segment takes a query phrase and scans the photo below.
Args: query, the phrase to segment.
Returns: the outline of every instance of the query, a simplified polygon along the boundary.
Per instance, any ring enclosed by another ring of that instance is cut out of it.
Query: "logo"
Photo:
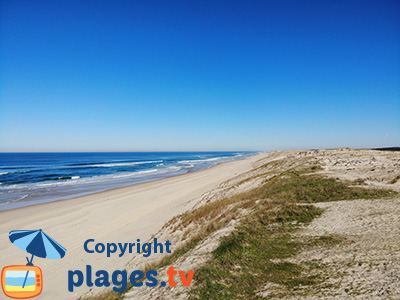
[[[9,239],[14,245],[32,255],[30,259],[26,257],[27,261],[27,265],[17,265],[7,266],[2,269],[1,276],[1,284],[4,294],[8,297],[18,299],[26,299],[35,297],[41,294],[43,287],[43,279],[41,269],[32,263],[34,256],[51,259],[59,259],[64,257],[66,253],[66,249],[45,233],[41,230],[21,230],[11,231],[9,234]]]

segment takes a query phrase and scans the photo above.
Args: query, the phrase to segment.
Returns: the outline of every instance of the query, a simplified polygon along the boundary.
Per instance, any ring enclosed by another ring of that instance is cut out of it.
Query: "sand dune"
[[[317,173],[327,177],[355,181],[361,187],[380,187],[400,191],[400,154],[395,152],[367,150],[334,149],[306,151],[302,150],[280,151],[259,154],[239,161],[227,162],[205,170],[161,180],[108,191],[83,197],[1,212],[0,245],[2,265],[24,264],[26,254],[11,244],[8,239],[8,231],[20,229],[42,229],[66,247],[68,252],[65,258],[56,261],[34,258],[34,264],[42,268],[44,275],[44,290],[41,299],[75,299],[83,295],[94,295],[104,290],[96,288],[92,290],[84,285],[70,294],[67,290],[67,270],[84,270],[86,265],[91,265],[95,270],[104,269],[110,272],[119,269],[135,270],[160,259],[162,255],[154,254],[147,258],[134,254],[107,258],[104,254],[88,254],[83,249],[84,241],[90,238],[103,243],[112,242],[117,243],[134,242],[139,238],[143,243],[155,236],[162,242],[168,239],[172,242],[172,250],[182,244],[184,232],[180,230],[172,230],[173,226],[163,226],[175,216],[204,204],[254,188],[283,171],[302,165],[305,161],[310,165],[318,165],[322,167]],[[325,291],[311,299],[350,299],[346,291],[359,287],[361,299],[371,299],[375,296],[381,299],[389,299],[399,291],[395,278],[399,273],[398,254],[399,244],[398,221],[399,199],[385,200],[359,200],[322,203],[316,205],[327,209],[321,218],[317,219],[299,234],[314,236],[329,233],[347,235],[354,243],[346,244],[344,248],[305,253],[291,259],[297,262],[314,256],[329,263],[340,273],[347,272],[339,284],[340,290]],[[196,267],[207,261],[213,249],[217,248],[219,238],[230,233],[240,221],[240,217],[211,235],[173,264],[184,269]],[[131,290],[126,295],[126,299],[186,299],[188,288],[144,288]],[[344,270],[342,266],[350,261],[357,262],[352,268]]]

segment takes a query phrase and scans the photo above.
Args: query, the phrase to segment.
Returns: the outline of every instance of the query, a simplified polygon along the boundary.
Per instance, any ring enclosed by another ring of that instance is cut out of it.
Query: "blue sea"
[[[6,210],[41,203],[71,198],[123,186],[146,182],[208,168],[222,162],[240,159],[255,154],[254,152],[127,152],[125,153],[0,153],[0,210]]]

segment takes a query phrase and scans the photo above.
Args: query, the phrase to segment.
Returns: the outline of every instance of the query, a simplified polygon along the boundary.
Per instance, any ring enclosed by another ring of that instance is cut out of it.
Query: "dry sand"
[[[393,199],[358,200],[316,203],[315,205],[326,210],[323,215],[299,232],[297,238],[308,236],[316,237],[330,235],[338,235],[346,241],[332,248],[313,248],[287,260],[297,263],[313,261],[323,264],[322,276],[329,277],[322,285],[308,288],[307,296],[303,293],[284,299],[307,299],[311,300],[322,299],[361,299],[400,299],[400,198]],[[250,171],[234,176],[203,196],[202,200],[196,206],[257,187],[264,181],[281,172],[306,163],[310,165],[321,165],[324,169],[318,172],[324,176],[347,180],[358,181],[361,187],[379,187],[400,191],[400,171],[400,153],[395,152],[367,150],[335,149],[333,150],[301,151],[296,150],[271,152],[259,157]],[[174,263],[174,267],[185,270],[194,269],[206,262],[211,256],[212,251],[218,247],[220,238],[229,234],[241,220],[235,219],[228,226],[217,231],[202,242],[198,246],[181,257]],[[124,299],[179,299],[183,300],[188,298],[189,289],[179,285],[175,288],[165,287],[157,287],[152,289],[134,288],[124,295]],[[167,226],[158,231],[157,236],[163,236],[179,244],[184,232],[174,232],[171,226]],[[270,296],[278,291],[285,293],[286,287],[270,283],[259,293],[267,299],[276,299]],[[137,256],[130,262],[129,266],[143,265],[143,258]],[[159,274],[164,274],[167,268],[162,268]],[[160,275],[160,279],[167,280],[166,275]]]
[[[68,270],[85,270],[85,265],[92,265],[94,270],[106,269],[111,273],[115,270],[124,269],[128,261],[132,259],[132,255],[126,254],[120,259],[117,255],[107,258],[105,254],[89,254],[84,251],[83,244],[89,237],[103,243],[112,242],[117,243],[134,242],[139,238],[143,242],[147,240],[161,228],[172,217],[192,208],[195,204],[202,200],[202,196],[233,176],[251,170],[255,161],[266,154],[260,154],[241,160],[219,164],[209,169],[147,183],[107,191],[82,197],[0,212],[0,250],[2,266],[20,264],[25,264],[26,253],[11,244],[8,238],[8,232],[12,230],[42,229],[67,249],[67,254],[63,259],[54,261],[35,257],[33,263],[41,268],[43,272],[43,292],[40,299],[74,299],[90,290],[85,285],[71,293],[67,289],[67,278]]]
[[[318,247],[302,253],[290,261],[297,263],[308,261],[317,262],[324,265],[324,276],[329,277],[323,285],[315,288],[312,295],[302,298],[311,300],[324,299],[390,299],[395,300],[400,299],[400,199],[358,200],[319,203],[315,205],[326,210],[324,214],[301,231],[298,235],[316,237],[334,235],[345,240],[334,247]],[[285,299],[299,299],[297,297]]]

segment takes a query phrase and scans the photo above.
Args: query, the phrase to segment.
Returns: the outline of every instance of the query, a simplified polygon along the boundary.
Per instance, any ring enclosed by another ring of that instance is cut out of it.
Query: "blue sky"
[[[400,146],[400,1],[264,1],[39,1],[1,0],[0,33],[0,151],[109,151],[184,150],[260,150],[306,148]]]

